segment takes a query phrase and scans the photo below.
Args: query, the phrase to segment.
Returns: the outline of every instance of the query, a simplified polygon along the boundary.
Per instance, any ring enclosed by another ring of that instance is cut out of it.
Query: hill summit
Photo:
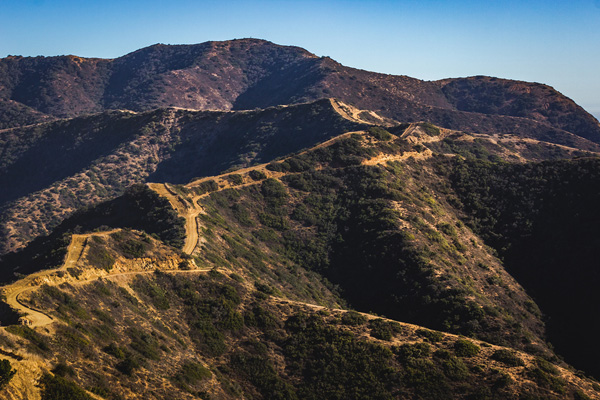
[[[112,60],[82,58],[74,56],[44,57],[11,57],[0,60],[0,128],[115,109],[141,111],[163,107],[178,107],[199,110],[240,110],[306,102],[333,97],[362,109],[368,109],[398,121],[413,122],[426,120],[447,128],[480,133],[498,132],[528,135],[551,134],[557,130],[568,132],[600,143],[600,126],[597,120],[572,101],[546,85],[486,77],[451,79],[429,82],[403,76],[386,75],[346,67],[327,57],[319,57],[299,47],[278,45],[254,38],[219,42],[210,42],[194,45],[154,45]]]

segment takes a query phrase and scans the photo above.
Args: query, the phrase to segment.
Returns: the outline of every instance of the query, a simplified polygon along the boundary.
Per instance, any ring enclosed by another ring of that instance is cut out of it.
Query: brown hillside
[[[0,127],[16,126],[44,117],[67,117],[109,109],[147,110],[162,107],[178,107],[205,110],[251,109],[334,97],[362,109],[371,110],[391,119],[410,122],[426,120],[447,128],[483,133],[509,133],[538,138],[543,135],[565,145],[560,136],[566,131],[596,142],[600,142],[600,126],[594,118],[566,97],[546,85],[481,77],[428,82],[404,76],[385,75],[346,67],[328,58],[320,58],[298,47],[280,46],[263,40],[244,39],[222,42],[210,42],[194,45],[154,45],[113,60],[85,59],[73,56],[24,58],[12,57],[0,60],[0,99],[11,100],[44,114],[23,119],[15,117],[14,113],[0,112]]]

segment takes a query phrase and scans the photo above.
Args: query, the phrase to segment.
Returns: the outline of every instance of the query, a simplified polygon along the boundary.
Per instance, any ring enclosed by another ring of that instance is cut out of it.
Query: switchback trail
[[[113,233],[120,231],[120,228],[107,231],[99,232],[95,232],[87,234],[74,234],[72,238],[66,254],[64,264],[59,268],[39,271],[2,288],[7,304],[24,316],[28,322],[27,325],[31,327],[43,327],[49,325],[53,322],[53,318],[45,312],[32,307],[22,302],[21,295],[39,288],[42,284],[52,284],[51,277],[55,277],[57,272],[63,272],[67,273],[69,268],[75,267],[83,254],[88,240],[91,236],[107,236]],[[110,279],[115,277],[139,274],[155,273],[154,269],[150,270],[144,270],[107,273],[107,274],[100,276],[104,279]],[[211,269],[198,269],[184,270],[176,269],[170,270],[166,269],[160,271],[167,273],[187,273],[206,272]],[[83,280],[74,279],[69,283],[78,284],[86,284],[99,278],[97,275],[89,279]]]
[[[187,254],[192,254],[197,245],[199,238],[197,218],[199,214],[204,213],[204,210],[199,206],[197,201],[200,196],[193,197],[189,205],[189,200],[185,200],[173,190],[169,188],[166,183],[148,183],[148,186],[158,194],[168,199],[171,205],[185,220],[185,241],[182,251]]]
[[[192,190],[208,182],[212,181],[218,188],[212,191],[187,197],[167,183],[147,183],[148,187],[161,196],[167,198],[172,206],[185,221],[185,230],[186,234],[183,252],[187,254],[192,254],[198,245],[199,239],[199,226],[197,217],[205,212],[198,202],[202,198],[206,197],[213,193],[223,190],[250,186],[258,184],[267,178],[279,178],[285,175],[291,174],[291,172],[272,171],[267,168],[268,162],[240,169],[219,175],[206,177],[194,180],[184,186],[187,190]],[[388,161],[398,161],[410,158],[417,160],[423,160],[431,157],[433,153],[428,148],[422,151],[406,152],[402,154],[382,154],[362,162],[363,165],[373,165],[382,164]],[[401,137],[405,138],[414,143],[419,143],[423,141],[439,141],[443,136],[432,138],[424,135],[422,130],[417,123],[410,125]],[[340,140],[355,134],[365,135],[366,131],[351,131],[325,141],[309,149],[297,154],[300,155],[316,149],[327,147]],[[248,176],[251,171],[260,172],[264,178],[254,180]],[[241,183],[233,183],[233,176],[243,177]],[[287,158],[275,162],[280,163],[284,162]]]

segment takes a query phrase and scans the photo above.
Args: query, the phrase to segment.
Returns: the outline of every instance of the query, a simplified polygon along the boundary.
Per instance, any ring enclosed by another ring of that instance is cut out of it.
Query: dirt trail
[[[92,236],[99,236],[104,237],[108,236],[113,233],[120,231],[122,229],[114,229],[106,231],[96,232],[85,234],[72,234],[71,242],[68,247],[67,252],[63,266],[61,269],[66,269],[70,268],[75,267],[82,255],[88,240]]]
[[[114,230],[84,234],[73,235],[64,263],[60,268],[40,271],[30,275],[18,281],[4,287],[3,291],[6,298],[6,303],[19,312],[24,315],[30,327],[43,327],[49,325],[53,322],[53,318],[43,311],[25,304],[20,299],[22,295],[38,288],[44,283],[51,284],[51,277],[55,277],[57,273],[61,271],[66,272],[68,268],[75,267],[83,254],[87,240],[92,236],[106,236],[121,230],[115,228]],[[150,270],[145,270],[107,273],[101,277],[108,280],[115,277],[147,273],[155,273],[154,269]],[[164,269],[163,272],[184,273],[205,272],[211,269],[171,270]],[[74,280],[70,283],[79,284],[84,284],[92,281],[98,279],[98,275],[85,280]]]
[[[201,178],[188,183],[184,187],[192,190],[202,184],[211,181],[215,182],[219,186],[217,190],[186,198],[179,194],[166,183],[148,183],[147,185],[158,194],[168,199],[173,208],[185,219],[185,225],[186,237],[183,252],[191,255],[196,248],[200,239],[199,232],[198,216],[206,211],[197,203],[202,198],[209,196],[213,193],[232,188],[240,188],[259,184],[262,180],[253,180],[247,176],[252,171],[258,171],[264,174],[266,178],[279,178],[290,173],[269,170],[266,163],[240,169],[220,175]],[[388,161],[397,161],[409,159],[422,160],[431,157],[433,153],[428,148],[421,152],[406,152],[401,155],[382,154],[363,162],[363,165],[374,165],[384,163]],[[349,137],[354,134],[365,134],[365,131],[351,131],[330,139],[298,154],[300,155],[313,150],[329,146],[341,139]],[[410,137],[415,144],[424,140],[418,124],[411,124],[401,137]],[[242,176],[243,182],[239,184],[235,184],[228,178],[233,175]],[[439,136],[431,140],[440,140]],[[276,162],[282,163],[285,159]]]
[[[422,160],[430,158],[433,154],[432,150],[426,149],[421,152],[406,152],[402,154],[393,155],[389,154],[382,154],[362,162],[363,165],[375,165],[384,163],[390,161],[398,161],[405,160],[411,158],[418,160]]]
[[[187,254],[192,254],[197,245],[199,238],[197,218],[199,214],[204,213],[204,211],[197,201],[199,196],[193,198],[190,204],[180,196],[173,190],[168,187],[166,183],[148,183],[148,186],[158,194],[168,199],[173,208],[183,217],[185,218],[185,230],[186,234],[185,241],[182,251]]]
[[[106,236],[118,231],[120,229],[115,229],[110,231],[96,232],[85,234],[74,234],[68,247],[64,263],[60,268],[40,271],[29,275],[26,277],[6,286],[2,289],[8,305],[22,314],[26,319],[31,327],[45,326],[53,323],[53,318],[42,311],[25,305],[20,299],[23,294],[38,288],[41,284],[45,283],[47,277],[59,271],[65,271],[69,268],[74,268],[81,257],[87,241],[90,236]]]
[[[354,122],[371,125],[375,123],[386,126],[390,126],[395,125],[396,121],[381,116],[373,111],[367,110],[362,110],[333,98],[329,98],[330,102],[335,111],[341,116],[346,119]],[[371,120],[362,118],[364,115],[368,115]]]

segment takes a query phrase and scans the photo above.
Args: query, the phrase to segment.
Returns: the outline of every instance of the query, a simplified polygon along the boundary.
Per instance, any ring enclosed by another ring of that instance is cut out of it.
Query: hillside
[[[184,183],[194,178],[218,173],[227,169],[266,161],[304,148],[364,125],[359,119],[353,119],[327,99],[312,103],[252,111],[228,112],[203,112],[173,109],[167,109],[138,113],[116,111],[20,128],[9,129],[0,132],[0,187],[4,188],[0,195],[1,226],[0,231],[0,253],[16,250],[40,234],[45,234],[78,208],[94,204],[120,195],[130,185],[151,180],[162,180],[177,183]]]
[[[202,110],[250,109],[305,102],[334,97],[358,108],[374,111],[383,116],[404,122],[429,121],[446,128],[481,133],[512,133],[534,138],[558,136],[559,143],[566,144],[563,137],[567,132],[600,144],[600,126],[597,120],[572,101],[546,85],[484,77],[453,79],[429,82],[408,77],[379,74],[347,67],[327,58],[320,58],[299,47],[281,46],[255,38],[230,41],[171,46],[157,44],[113,60],[87,59],[74,56],[46,57],[10,57],[0,60],[0,98],[8,109],[0,111],[0,127],[12,127],[46,118],[62,118],[114,109],[140,111],[168,107],[178,107]],[[28,111],[24,115],[14,114],[16,108]]]
[[[107,203],[66,220],[56,237],[68,232],[67,227],[80,226],[81,233],[72,237],[63,262],[4,287],[4,292],[17,310],[31,315],[32,327],[12,325],[0,330],[0,356],[17,369],[6,390],[8,398],[54,399],[52,393],[90,398],[320,398],[515,399],[519,398],[570,399],[600,398],[600,386],[563,363],[545,342],[545,323],[535,302],[506,270],[491,248],[463,222],[465,206],[457,202],[460,191],[443,166],[457,162],[508,165],[504,160],[554,156],[563,158],[583,153],[577,150],[510,137],[499,139],[476,137],[420,123],[391,128],[392,135],[379,127],[345,134],[293,156],[216,176],[193,180],[186,185],[150,184],[151,191],[141,187],[114,203]],[[148,210],[156,210],[145,221],[162,221],[175,210],[183,218],[194,210],[194,224],[185,224],[187,240],[193,236],[192,247],[183,252],[159,242],[161,229],[125,220],[117,211],[132,221],[142,221]],[[564,161],[546,162],[559,168]],[[35,319],[36,312],[51,318]],[[40,378],[40,388],[31,384]]]
[[[580,107],[548,85],[479,76],[430,82],[354,69],[296,47],[249,39],[191,45],[154,45],[114,59],[9,56],[0,62],[0,399],[150,399],[600,399],[598,291],[600,124]]]

